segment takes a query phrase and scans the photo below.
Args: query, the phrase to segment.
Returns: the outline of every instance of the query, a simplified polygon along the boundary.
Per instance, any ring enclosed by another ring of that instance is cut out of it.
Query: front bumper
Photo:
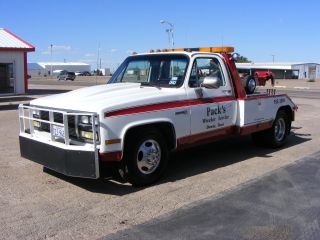
[[[20,148],[21,156],[35,162],[40,164],[50,169],[65,175],[74,177],[93,178],[99,178],[99,168],[98,164],[96,160],[96,155],[95,151],[88,151],[68,149],[61,148],[53,145],[48,144],[23,136],[19,136]]]
[[[82,112],[78,112],[63,110],[52,109],[26,105],[19,105],[19,113],[20,133],[19,137],[21,156],[43,165],[48,168],[68,176],[88,178],[99,178],[99,160],[98,151],[99,139],[99,119],[97,113]],[[87,116],[93,119],[91,127],[93,134],[93,141],[85,142],[79,140],[78,116]],[[34,118],[34,111],[39,113],[39,117]],[[35,126],[35,122],[39,123],[41,128]]]

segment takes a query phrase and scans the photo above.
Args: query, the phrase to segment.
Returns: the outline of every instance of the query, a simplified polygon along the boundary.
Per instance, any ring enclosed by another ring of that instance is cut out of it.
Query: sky
[[[180,48],[218,46],[235,46],[235,51],[255,62],[272,62],[274,54],[274,62],[315,62],[320,63],[320,0],[306,0],[302,1],[272,0],[265,1],[243,0],[239,1],[233,0],[224,1],[208,0],[163,0],[159,1],[143,0],[46,0],[0,0],[0,28],[6,28],[36,47],[36,52],[28,54],[28,62],[52,61],[83,62],[91,64],[93,70],[101,58],[102,67],[108,67],[113,70],[129,55],[134,51],[139,53],[155,49],[169,48],[168,37],[165,31],[168,25],[159,23],[162,19],[174,24],[174,33],[175,47]],[[53,45],[51,58],[50,49],[51,43]]]

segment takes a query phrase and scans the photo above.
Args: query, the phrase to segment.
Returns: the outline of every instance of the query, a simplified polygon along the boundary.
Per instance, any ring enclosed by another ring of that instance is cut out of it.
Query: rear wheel
[[[130,135],[126,141],[126,143],[122,165],[119,171],[121,176],[127,181],[136,186],[144,186],[149,185],[158,180],[164,171],[166,167],[168,159],[168,149],[165,141],[163,137],[159,132],[154,129],[150,129],[143,133],[135,132]]]
[[[286,112],[281,110],[277,113],[277,114],[276,118],[273,124],[272,128],[260,132],[254,133],[253,132],[252,137],[255,143],[260,146],[268,146],[276,148],[283,146],[286,142],[290,129],[290,119]]]

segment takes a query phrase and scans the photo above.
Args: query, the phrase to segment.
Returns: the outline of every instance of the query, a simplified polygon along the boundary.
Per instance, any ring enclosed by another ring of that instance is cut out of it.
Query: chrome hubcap
[[[157,168],[159,165],[161,158],[161,149],[159,143],[154,140],[150,139],[145,141],[144,141],[140,146],[137,153],[137,165],[139,170],[144,174],[150,174],[154,172]]]
[[[275,134],[275,138],[278,142],[282,141],[285,135],[286,127],[286,126],[285,122],[283,118],[279,118],[275,124],[275,130],[274,128]]]

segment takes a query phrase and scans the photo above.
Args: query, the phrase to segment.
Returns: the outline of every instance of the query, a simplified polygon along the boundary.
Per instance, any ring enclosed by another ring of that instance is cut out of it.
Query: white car
[[[100,178],[102,165],[111,162],[117,162],[121,175],[135,186],[149,185],[159,179],[167,165],[169,152],[216,140],[224,136],[251,134],[257,143],[280,147],[286,142],[297,107],[286,94],[257,93],[247,94],[242,84],[234,63],[235,54],[230,54],[234,48],[222,47],[223,48],[183,49],[134,55],[127,58],[117,70],[107,84],[79,89],[66,93],[44,97],[31,101],[29,105],[19,105],[21,155],[46,167],[69,176],[91,178]]]

